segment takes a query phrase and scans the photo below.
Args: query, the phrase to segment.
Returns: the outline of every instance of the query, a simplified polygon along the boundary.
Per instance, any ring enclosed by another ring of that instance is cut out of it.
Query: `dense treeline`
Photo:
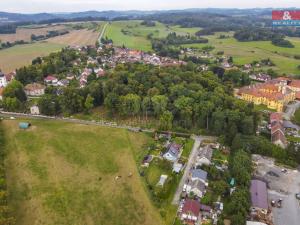
[[[202,43],[208,43],[208,39],[187,35],[184,36],[178,35],[174,32],[169,34],[166,38],[160,39],[153,39],[151,35],[147,38],[150,38],[152,43],[152,48],[161,56],[166,56],[174,58],[178,58],[180,53],[180,48],[177,46],[185,44]]]
[[[105,99],[104,102],[106,107],[113,113],[118,113],[125,116],[144,116],[145,118],[150,115],[162,120],[166,119],[165,124],[173,125],[175,128],[194,129],[206,129],[218,135],[224,134],[227,144],[231,142],[237,132],[245,134],[253,134],[258,120],[257,115],[252,105],[240,101],[234,98],[231,94],[231,88],[224,86],[216,76],[210,72],[201,74],[193,71],[186,67],[178,68],[158,68],[147,65],[119,65],[114,72],[105,83],[104,95]]]
[[[272,44],[276,46],[289,48],[293,48],[295,46],[289,41],[284,39],[285,35],[279,32],[273,31],[269,29],[258,28],[255,28],[251,29],[245,29],[239,30],[235,32],[234,37],[235,38],[239,41],[272,41]]]
[[[4,152],[5,143],[4,130],[0,120],[0,224],[3,225],[10,225],[15,224],[15,220],[10,214],[10,210],[8,206],[8,202],[7,198],[8,194],[7,192],[6,177],[4,161],[5,159],[5,150]]]
[[[290,145],[287,150],[285,150],[277,146],[272,144],[269,140],[264,137],[260,136],[252,136],[237,134],[234,139],[232,143],[232,148],[235,149],[243,149],[249,153],[254,154],[258,154],[274,158],[279,162],[285,164],[292,165],[290,166],[295,166],[300,163],[300,153],[295,146]]]
[[[284,35],[281,34],[273,31],[269,29],[251,29],[247,28],[246,30],[245,28],[235,32],[234,37],[235,38],[239,41],[268,41],[272,40],[276,38],[284,38]]]
[[[238,225],[245,224],[251,204],[250,197],[250,192],[249,192],[252,173],[253,167],[252,169],[252,164],[251,155],[241,149],[231,153],[229,161],[229,168],[231,177],[235,178],[236,182],[236,189],[230,197],[230,200],[225,209],[225,213],[230,217],[232,225]]]
[[[29,44],[30,43],[23,40],[19,40],[12,42],[1,42],[1,39],[0,41],[0,50],[3,49],[9,48],[14,46],[17,45]]]
[[[276,46],[288,48],[294,48],[295,46],[288,40],[286,40],[282,38],[276,38],[272,39],[272,44]]]
[[[64,35],[69,33],[69,31],[65,30],[60,31],[56,30],[58,31],[53,30],[55,31],[47,31],[49,32],[45,35],[36,35],[32,34],[31,36],[31,40],[34,41],[38,41],[47,39],[53,37]]]
[[[156,23],[153,21],[145,20],[141,22],[141,26],[142,25],[149,27],[153,27],[156,26]]]

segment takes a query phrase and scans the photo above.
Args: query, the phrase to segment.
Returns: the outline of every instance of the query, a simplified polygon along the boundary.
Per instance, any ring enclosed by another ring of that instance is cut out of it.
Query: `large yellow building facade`
[[[286,80],[275,79],[262,84],[258,84],[245,87],[238,90],[236,96],[246,101],[251,102],[257,105],[265,105],[269,108],[281,112],[284,110],[284,106],[290,102],[296,99],[296,88],[291,88]]]

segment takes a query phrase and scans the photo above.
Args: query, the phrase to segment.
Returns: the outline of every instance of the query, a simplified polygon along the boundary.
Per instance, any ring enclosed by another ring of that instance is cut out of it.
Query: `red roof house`
[[[44,81],[49,84],[55,84],[59,81],[58,80],[55,76],[51,75],[48,75],[45,79],[44,77]]]
[[[280,113],[271,113],[270,116],[270,123],[274,122],[275,121],[283,121],[282,114]]]
[[[188,199],[184,204],[181,214],[181,220],[182,220],[190,224],[195,224],[198,220],[200,213],[201,206],[199,202],[195,200]]]

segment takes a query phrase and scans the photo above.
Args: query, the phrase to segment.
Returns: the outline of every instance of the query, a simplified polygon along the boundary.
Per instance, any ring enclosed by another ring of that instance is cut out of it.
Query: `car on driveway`
[[[279,174],[275,173],[277,172],[272,171],[268,171],[267,174],[267,175],[276,177],[280,177]]]

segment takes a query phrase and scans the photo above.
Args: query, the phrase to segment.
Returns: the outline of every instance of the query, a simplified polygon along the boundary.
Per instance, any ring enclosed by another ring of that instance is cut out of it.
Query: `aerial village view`
[[[300,225],[300,3],[293,0],[271,4],[268,0],[256,1],[191,1],[144,1],[129,0],[125,3],[117,0],[107,3],[100,1],[41,1],[29,0],[21,4],[16,0],[0,2],[0,225],[141,225]]]

